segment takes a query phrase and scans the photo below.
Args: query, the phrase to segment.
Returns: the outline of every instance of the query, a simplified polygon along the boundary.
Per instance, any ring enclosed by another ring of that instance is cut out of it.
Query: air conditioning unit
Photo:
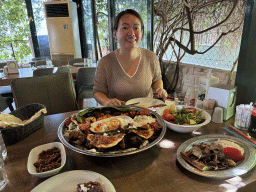
[[[48,2],[43,2],[44,6],[49,42],[50,50],[52,59],[65,58],[66,61],[70,58],[81,58],[81,50],[79,30],[78,24],[77,9],[76,3],[71,1],[52,1]],[[63,55],[67,55],[64,58]]]

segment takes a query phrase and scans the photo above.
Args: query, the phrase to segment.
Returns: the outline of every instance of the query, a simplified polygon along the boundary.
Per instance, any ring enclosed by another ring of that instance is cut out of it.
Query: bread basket
[[[44,125],[44,119],[45,113],[40,113],[42,114],[31,122],[23,125],[21,126],[6,128],[2,128],[0,127],[5,145],[8,146],[18,142],[25,138],[37,130],[43,127]],[[37,112],[44,108],[47,108],[43,105],[38,103],[33,103],[21,107],[16,110],[12,111],[11,114],[21,119],[21,120],[25,120],[29,119]]]

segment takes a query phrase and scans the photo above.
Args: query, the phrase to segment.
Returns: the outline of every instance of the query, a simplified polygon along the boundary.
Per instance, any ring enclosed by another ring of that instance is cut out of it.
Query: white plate
[[[64,192],[75,192],[77,189],[77,184],[91,181],[95,182],[99,182],[103,188],[104,192],[116,192],[116,191],[113,185],[107,178],[100,174],[92,171],[84,170],[77,170],[73,171],[65,172],[64,173],[54,176],[43,182],[33,189],[31,192],[43,192],[41,191],[48,192],[55,192],[59,191]]]
[[[224,135],[206,135],[202,136],[198,136],[194,138],[188,140],[179,146],[179,147],[177,151],[177,159],[180,164],[186,169],[189,171],[194,173],[205,177],[223,179],[245,174],[246,173],[254,167],[256,163],[256,150],[250,145],[246,142],[238,138],[232,136]],[[189,150],[192,146],[194,144],[200,143],[202,142],[211,143],[217,140],[218,139],[230,141],[231,141],[237,144],[244,149],[244,158],[240,163],[239,161],[236,167],[235,167],[224,170],[214,171],[201,171],[196,168],[190,164],[181,157],[180,152],[185,152]]]
[[[146,97],[142,98],[137,98],[129,100],[125,103],[125,105],[129,105],[134,103],[141,102],[135,106],[137,106],[147,108],[151,106],[161,104],[166,104],[161,100],[152,98]]]

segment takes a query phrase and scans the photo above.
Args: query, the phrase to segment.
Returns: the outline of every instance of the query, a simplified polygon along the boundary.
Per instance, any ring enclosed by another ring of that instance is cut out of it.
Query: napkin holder
[[[209,88],[207,96],[207,99],[212,99],[216,100],[216,106],[218,107],[222,107],[223,109],[223,120],[227,120],[233,116],[234,116],[235,112],[236,95],[237,91],[237,87],[235,86],[228,85],[224,84],[215,84],[217,85],[213,85],[210,87]]]

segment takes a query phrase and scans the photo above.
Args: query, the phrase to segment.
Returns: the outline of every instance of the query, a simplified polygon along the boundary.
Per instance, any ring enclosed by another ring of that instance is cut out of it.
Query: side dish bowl
[[[66,162],[66,154],[65,149],[63,144],[59,142],[51,142],[53,143],[49,143],[42,145],[36,147],[31,150],[28,158],[27,167],[29,173],[35,176],[42,177],[48,177],[56,174],[62,169]],[[61,155],[61,166],[55,169],[49,171],[37,173],[36,170],[36,166],[35,168],[34,163],[38,161],[38,156],[44,149],[45,151],[54,147],[55,147],[56,147],[60,149]]]
[[[181,133],[189,133],[197,130],[201,127],[208,124],[211,120],[211,116],[206,111],[202,109],[196,108],[198,110],[202,110],[202,116],[205,117],[205,121],[202,123],[195,125],[180,125],[169,122],[165,120],[164,120],[168,128],[169,128],[174,131]],[[170,106],[166,106],[157,110],[156,112],[162,117],[164,110],[168,108]],[[191,108],[191,106],[177,105],[176,106],[176,110],[178,111],[182,109],[183,107],[187,108]]]

